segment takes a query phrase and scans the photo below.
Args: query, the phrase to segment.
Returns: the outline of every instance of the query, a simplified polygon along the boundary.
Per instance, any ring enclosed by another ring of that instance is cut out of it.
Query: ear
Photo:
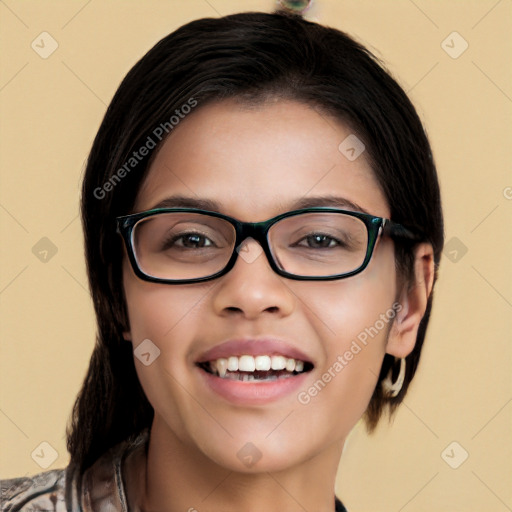
[[[434,257],[432,245],[428,243],[421,243],[414,250],[415,257],[414,264],[414,284],[405,283],[399,299],[401,307],[397,312],[395,320],[391,329],[386,348],[386,352],[398,358],[403,358],[410,354],[414,348],[420,323],[426,310],[428,299],[432,291],[434,279]]]
[[[129,331],[125,331],[124,330],[123,335],[124,340],[131,342],[132,340],[131,336],[131,332]]]

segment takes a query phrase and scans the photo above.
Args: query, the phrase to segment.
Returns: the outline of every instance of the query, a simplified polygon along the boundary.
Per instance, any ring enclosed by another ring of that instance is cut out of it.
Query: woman
[[[344,507],[334,494],[335,475],[345,440],[361,416],[371,433],[387,408],[391,415],[404,397],[417,368],[429,318],[443,239],[443,223],[438,181],[430,147],[420,121],[405,93],[367,50],[341,32],[282,13],[248,13],[190,22],[162,40],[131,69],[111,102],[90,153],[81,194],[88,274],[98,322],[98,338],[68,432],[69,467],[1,483],[5,510],[114,510],[175,511],[287,510],[342,511]]]

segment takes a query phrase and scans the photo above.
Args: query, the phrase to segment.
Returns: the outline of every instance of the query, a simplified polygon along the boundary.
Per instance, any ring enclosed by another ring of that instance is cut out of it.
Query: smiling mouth
[[[245,355],[240,356],[232,356],[228,358],[220,358],[215,360],[196,363],[197,366],[206,372],[222,379],[234,380],[243,382],[266,381],[272,381],[289,378],[311,371],[314,368],[312,363],[279,355],[261,355],[257,356]]]

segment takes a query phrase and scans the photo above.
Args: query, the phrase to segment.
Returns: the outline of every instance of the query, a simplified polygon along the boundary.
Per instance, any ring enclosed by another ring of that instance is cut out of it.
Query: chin
[[[227,470],[239,473],[253,474],[284,471],[292,467],[299,465],[314,456],[314,448],[310,443],[305,445],[289,436],[286,442],[277,441],[273,442],[260,436],[251,441],[250,434],[243,437],[244,441],[232,438],[227,442],[217,443],[213,446],[203,446],[202,453],[215,464]],[[299,452],[296,447],[302,445],[304,452]]]

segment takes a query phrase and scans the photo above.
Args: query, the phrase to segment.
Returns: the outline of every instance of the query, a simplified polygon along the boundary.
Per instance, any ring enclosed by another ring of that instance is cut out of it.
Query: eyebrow
[[[321,206],[337,208],[343,208],[364,213],[369,213],[367,210],[358,204],[341,196],[328,195],[326,196],[312,196],[304,197],[292,203],[292,209],[298,209]]]
[[[302,209],[313,207],[325,207],[342,208],[365,213],[369,213],[367,210],[358,204],[340,196],[329,195],[325,196],[312,196],[304,197],[286,204],[286,211]],[[204,198],[197,198],[180,195],[176,195],[165,198],[154,205],[149,209],[172,208],[195,208],[222,213],[220,204],[216,201]]]

